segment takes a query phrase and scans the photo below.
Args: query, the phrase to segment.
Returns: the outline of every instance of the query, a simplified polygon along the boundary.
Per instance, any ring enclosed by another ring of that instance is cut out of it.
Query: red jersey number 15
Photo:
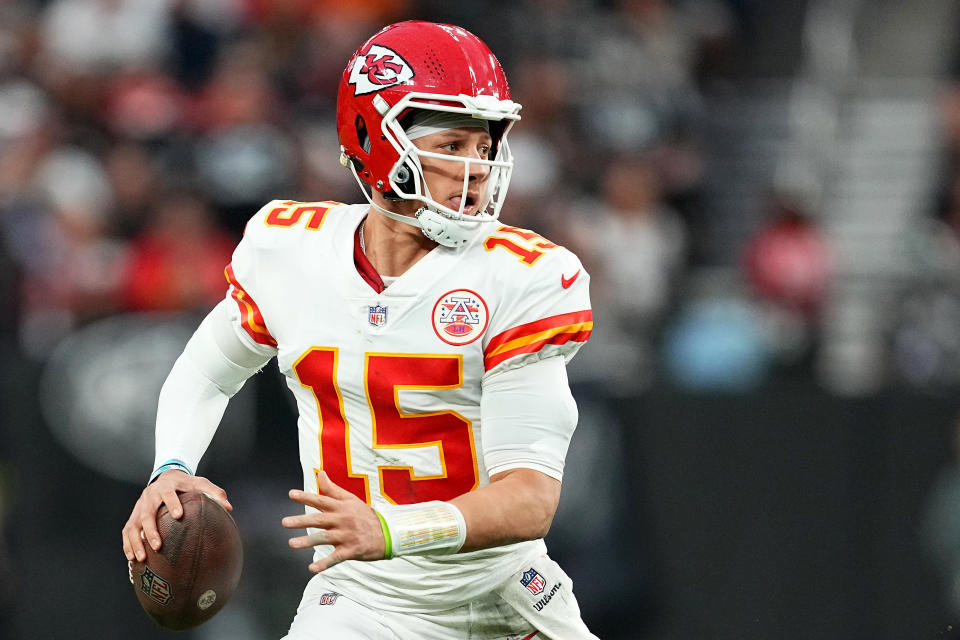
[[[457,412],[449,410],[410,414],[400,410],[399,390],[430,390],[459,388],[463,383],[462,357],[458,355],[434,355],[370,353],[365,356],[365,383],[372,424],[371,442],[374,450],[403,449],[436,447],[442,471],[433,475],[418,475],[412,466],[396,465],[378,465],[376,469],[381,495],[393,504],[409,504],[432,500],[449,500],[477,487],[479,477],[471,422]],[[302,355],[293,366],[301,385],[311,390],[316,399],[320,425],[319,444],[321,467],[335,483],[370,504],[369,476],[353,469],[350,442],[351,428],[345,417],[342,395],[337,380],[339,349],[315,346]]]

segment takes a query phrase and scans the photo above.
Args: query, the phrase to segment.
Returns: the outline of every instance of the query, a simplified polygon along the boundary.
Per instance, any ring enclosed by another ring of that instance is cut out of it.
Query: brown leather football
[[[181,630],[194,627],[208,620],[221,610],[236,590],[241,575],[243,560],[242,543],[238,529],[230,514],[216,501],[200,491],[179,494],[184,512],[179,520],[172,518],[165,505],[158,510],[157,525],[163,544],[158,552],[145,544],[147,555],[146,562],[132,561],[130,568],[134,591],[143,609],[160,625],[170,630]]]

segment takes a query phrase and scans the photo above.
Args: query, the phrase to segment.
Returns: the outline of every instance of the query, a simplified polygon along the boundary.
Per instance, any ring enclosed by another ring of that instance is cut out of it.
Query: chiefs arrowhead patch
[[[373,44],[366,53],[357,55],[353,65],[348,83],[354,86],[355,95],[361,95],[375,92],[408,81],[414,77],[414,72],[409,63],[393,50],[383,46]]]

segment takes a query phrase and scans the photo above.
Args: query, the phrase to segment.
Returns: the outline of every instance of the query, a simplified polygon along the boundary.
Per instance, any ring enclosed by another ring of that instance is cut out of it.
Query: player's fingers
[[[167,508],[173,518],[178,519],[183,515],[183,508],[176,491],[172,489],[162,491],[161,496],[162,502]]]
[[[284,517],[281,522],[284,527],[290,529],[314,528],[325,529],[329,529],[332,523],[330,517],[323,513],[315,513],[302,514]]]
[[[219,503],[226,509],[229,511],[233,511],[233,506],[229,501],[225,490],[217,485],[204,478],[200,490]]]
[[[128,520],[122,531],[122,541],[124,553],[129,561],[136,559],[141,560],[146,556],[141,544],[137,544],[139,541],[139,530],[132,520]]]
[[[312,493],[296,489],[291,489],[288,494],[291,500],[307,506],[313,507],[322,512],[330,511],[334,510],[337,504],[337,500],[329,496]]]
[[[127,537],[131,549],[134,555],[135,559],[142,562],[146,559],[146,551],[143,542],[141,529],[137,528],[135,532],[131,532]]]
[[[307,546],[312,546],[325,545],[330,543],[330,535],[328,531],[324,530],[319,530],[303,538]]]
[[[344,558],[342,556],[339,550],[335,548],[331,554],[321,560],[311,563],[308,567],[311,572],[319,573],[342,562]]]
[[[289,546],[299,549],[312,547],[320,545],[330,544],[330,537],[328,531],[319,531],[306,536],[297,537],[289,539]]]
[[[142,535],[156,552],[161,548],[162,542],[156,523],[156,511],[154,510],[146,513],[141,517],[140,522],[142,529]]]
[[[299,529],[314,526],[309,517],[314,514],[307,514],[309,515],[287,516],[281,519],[281,523],[283,527],[290,529]]]

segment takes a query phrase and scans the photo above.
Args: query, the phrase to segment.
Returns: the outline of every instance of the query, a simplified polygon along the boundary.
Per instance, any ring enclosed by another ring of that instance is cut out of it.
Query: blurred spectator
[[[62,146],[49,153],[32,172],[28,193],[35,193],[33,205],[23,200],[10,213],[11,229],[15,229],[14,245],[23,271],[24,316],[21,328],[24,346],[35,355],[44,353],[71,328],[77,324],[109,313],[117,308],[116,294],[124,257],[124,244],[107,234],[108,216],[112,202],[112,192],[101,163],[96,157],[77,147]]]
[[[935,214],[928,227],[916,229],[908,238],[912,242],[913,256],[917,262],[919,275],[951,279],[955,281],[960,280],[960,129],[956,132],[949,134],[948,139],[956,148],[946,150],[944,161],[944,174],[941,179],[939,200]],[[958,99],[955,116],[960,127],[960,99]]]
[[[601,200],[584,207],[580,237],[586,261],[594,266],[595,278],[592,294],[596,304],[613,308],[621,327],[639,336],[654,326],[668,306],[677,277],[681,274],[685,262],[686,230],[678,214],[663,202],[660,175],[649,157],[642,156],[620,156],[609,163],[601,184]]]
[[[6,236],[5,229],[0,224],[0,300],[4,301],[5,312],[0,317],[0,349],[5,354],[14,353],[15,339],[17,335],[21,301],[19,287],[20,273],[17,265],[13,258],[12,249]],[[0,375],[4,373],[4,368],[0,364]]]
[[[138,145],[121,143],[111,148],[105,159],[105,170],[114,195],[114,202],[111,229],[114,233],[124,238],[129,238],[141,231],[146,223],[149,211],[154,204],[159,188],[155,163],[146,149]]]
[[[825,234],[811,216],[796,199],[781,193],[771,195],[766,223],[753,237],[744,251],[744,265],[748,282],[760,298],[788,311],[797,313],[811,321],[818,316],[825,301],[831,277],[832,261]]]
[[[598,326],[603,326],[593,340],[591,353],[585,353],[587,363],[597,363],[596,375],[604,377],[614,361],[619,385],[632,391],[649,382],[653,365],[652,346],[672,299],[676,279],[684,272],[687,231],[680,216],[663,202],[659,173],[648,156],[618,156],[606,165],[598,201],[580,202],[572,211],[570,245],[581,257],[592,276],[591,297]]]
[[[46,7],[41,24],[41,36],[46,60],[57,70],[71,73],[94,73],[106,70],[151,68],[167,52],[169,45],[168,38],[170,0],[55,0]]]
[[[702,45],[707,38],[714,45],[732,28],[732,17],[722,4],[716,2],[676,3],[665,0],[617,0],[592,31],[594,36],[585,52],[587,90],[584,115],[588,129],[597,137],[596,142],[600,147],[620,151],[648,147],[676,132],[688,130],[699,117],[701,98],[693,75]]]
[[[295,155],[292,143],[276,123],[283,114],[283,102],[267,73],[267,59],[270,53],[256,40],[244,40],[227,45],[221,53],[212,77],[199,96],[192,117],[192,125],[203,135],[196,141],[194,158],[198,175],[207,194],[226,216],[221,220],[233,231],[239,233],[249,216],[265,202],[291,189],[295,171]]]
[[[734,295],[713,293],[688,301],[666,331],[664,342],[664,364],[671,380],[684,387],[698,391],[744,392],[756,387],[764,380],[769,368],[769,351],[764,334],[762,317],[751,303]]]
[[[565,230],[559,222],[558,207],[562,207],[572,197],[569,186],[592,179],[590,148],[577,144],[578,138],[570,133],[575,130],[571,110],[571,78],[563,61],[552,58],[531,58],[519,61],[512,78],[511,93],[523,106],[522,119],[510,133],[510,146],[515,158],[515,166],[510,185],[510,196],[504,218],[512,225],[536,229],[545,236],[562,243]],[[553,203],[546,208],[541,204],[548,199]]]
[[[0,78],[14,74],[22,73],[28,67],[28,62],[37,44],[37,39],[35,35],[36,25],[32,8],[25,2],[7,2],[0,3]]]
[[[38,32],[40,45],[33,72],[64,107],[69,120],[76,120],[77,125],[92,126],[97,122],[104,96],[113,74],[150,71],[161,66],[168,49],[169,0],[55,0],[44,8],[39,20]]]
[[[223,297],[226,285],[222,270],[230,261],[236,239],[218,228],[209,207],[201,199],[186,193],[174,193],[160,199],[151,215],[150,224],[143,234],[134,239],[122,281],[122,297],[124,308],[133,311],[177,310],[207,310]]]
[[[170,33],[170,67],[176,80],[190,90],[200,89],[208,80],[212,71],[218,51],[228,33],[236,29],[241,23],[243,16],[243,0],[174,0],[171,16]]]
[[[832,282],[833,260],[825,233],[802,204],[799,197],[783,192],[771,193],[764,224],[749,241],[743,253],[744,276],[762,310],[771,345],[778,361],[787,371],[798,366],[802,373],[810,366],[818,343],[821,316]]]
[[[366,23],[389,23],[405,13],[410,3],[406,0],[358,0],[354,2],[345,3],[334,0],[289,0],[280,4],[269,0],[246,0],[250,13],[262,22],[287,22],[291,24],[297,24],[308,18],[319,19],[327,19],[337,22],[345,22],[358,21]]]
[[[918,283],[905,293],[894,310],[890,323],[892,328],[889,349],[892,383],[927,389],[947,389],[960,382],[960,336],[956,330],[960,323],[960,291],[955,287],[929,282]]]
[[[36,131],[48,119],[51,107],[46,95],[36,84],[22,77],[13,76],[4,81],[0,79],[0,152],[3,146]]]
[[[888,360],[891,383],[925,389],[945,389],[960,383],[960,337],[956,329],[960,324],[960,51],[954,53],[951,77],[944,85],[939,106],[940,158],[941,171],[934,186],[937,198],[930,218],[906,230],[902,239],[902,245],[910,262],[910,275],[898,288],[896,302],[887,325],[889,329]]]
[[[0,84],[0,206],[7,210],[14,202],[37,195],[33,192],[33,180],[40,166],[55,147],[61,124],[44,92],[34,84],[26,80],[16,79]]]
[[[170,77],[161,73],[142,73],[115,74],[110,80],[105,81],[100,103],[100,116],[104,124],[117,136],[144,141],[157,141],[175,133],[184,117],[187,99],[179,85]]]

